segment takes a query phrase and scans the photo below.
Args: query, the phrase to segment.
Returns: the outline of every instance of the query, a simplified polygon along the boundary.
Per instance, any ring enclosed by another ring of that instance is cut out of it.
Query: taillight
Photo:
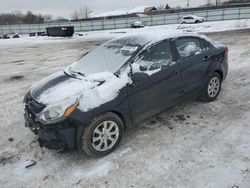
[[[228,47],[225,47],[224,50],[225,55],[227,55],[229,50]]]

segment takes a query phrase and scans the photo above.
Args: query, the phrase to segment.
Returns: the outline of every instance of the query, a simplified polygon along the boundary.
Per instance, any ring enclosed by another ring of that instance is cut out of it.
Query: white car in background
[[[131,28],[140,28],[144,27],[144,23],[143,25],[142,21],[136,21],[131,24]]]
[[[185,15],[187,16],[183,16],[181,22],[183,24],[200,23],[201,23],[205,21],[204,17],[200,17],[195,15]]]

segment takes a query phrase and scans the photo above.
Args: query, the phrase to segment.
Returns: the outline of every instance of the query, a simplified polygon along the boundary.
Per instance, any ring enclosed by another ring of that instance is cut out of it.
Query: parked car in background
[[[205,21],[204,17],[199,17],[195,15],[185,15],[187,16],[183,16],[181,22],[183,24],[188,24],[197,23],[201,23]]]
[[[135,28],[140,28],[144,27],[144,24],[140,21],[136,21],[130,25],[132,26],[130,27]]]
[[[122,139],[124,131],[133,127],[143,120],[172,107],[184,101],[194,97],[198,97],[207,102],[214,101],[220,93],[222,83],[228,72],[228,48],[214,42],[202,35],[181,32],[173,34],[155,32],[135,34],[117,38],[103,44],[84,56],[78,61],[71,65],[63,71],[58,72],[46,78],[32,86],[24,98],[25,108],[25,125],[38,135],[40,146],[52,149],[83,149],[88,155],[97,156],[104,156],[114,151]]]
[[[4,34],[2,37],[2,39],[10,39],[10,36],[8,34]]]

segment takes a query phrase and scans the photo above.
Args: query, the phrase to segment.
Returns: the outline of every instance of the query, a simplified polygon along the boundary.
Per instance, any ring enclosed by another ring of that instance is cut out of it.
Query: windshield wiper
[[[85,75],[83,73],[78,71],[79,72],[70,70],[70,72],[71,72],[75,74],[81,75],[81,76],[85,77]]]
[[[76,74],[80,75],[84,77],[86,76],[81,72],[79,71],[75,71],[71,70],[71,66],[70,68],[69,66],[68,71],[71,75],[76,76]]]

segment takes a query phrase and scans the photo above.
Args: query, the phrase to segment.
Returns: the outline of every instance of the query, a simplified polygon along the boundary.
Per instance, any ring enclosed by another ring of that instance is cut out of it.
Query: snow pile
[[[207,22],[196,24],[184,24],[180,26],[180,24],[175,24],[155,26],[148,26],[143,28],[137,29],[128,28],[111,30],[85,32],[81,32],[83,36],[76,35],[70,38],[54,37],[34,37],[22,36],[18,39],[10,39],[0,40],[0,46],[12,45],[35,44],[59,43],[64,42],[76,42],[92,40],[104,39],[106,40],[126,34],[136,34],[136,32],[139,36],[142,32],[153,32],[158,31],[164,33],[175,33],[179,30],[190,32],[207,33],[217,32],[231,30],[245,29],[250,28],[250,19],[244,19],[240,20],[235,20],[219,21]]]
[[[131,9],[127,8],[119,9],[111,11],[98,14],[94,15],[94,17],[103,17],[112,16],[123,15],[137,13],[144,13],[145,8],[149,7],[153,7],[149,5],[148,6],[144,5],[145,6],[139,6]]]
[[[81,167],[73,170],[73,177],[83,178],[88,179],[100,177],[105,176],[111,171],[118,168],[119,166],[119,165],[115,163],[110,161],[105,161],[102,160],[98,161],[93,164],[89,165],[91,167],[85,169]]]
[[[118,77],[113,74],[114,73],[104,72],[100,73],[92,74],[83,78],[82,80],[78,79],[70,78],[69,80],[60,83],[53,87],[46,90],[42,93],[38,99],[38,102],[42,103],[46,105],[52,104],[63,100],[70,97],[74,97],[78,98],[79,102],[79,109],[82,111],[87,111],[94,108],[99,106],[114,99],[118,96],[120,90],[128,83],[132,82],[126,71],[125,71]],[[101,81],[103,83],[100,85]],[[44,82],[43,79],[42,83]]]

